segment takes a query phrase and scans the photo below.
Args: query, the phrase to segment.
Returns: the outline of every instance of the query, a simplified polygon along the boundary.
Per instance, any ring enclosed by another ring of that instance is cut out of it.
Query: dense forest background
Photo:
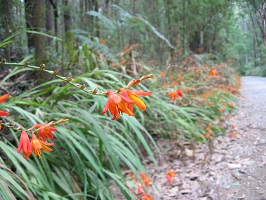
[[[100,45],[96,46],[95,40],[99,40],[113,53],[117,53],[128,44],[141,44],[141,53],[147,61],[154,60],[159,63],[164,63],[176,49],[182,49],[182,54],[197,53],[212,53],[223,59],[232,57],[242,73],[259,74],[264,74],[266,70],[263,66],[265,55],[265,1],[254,0],[222,1],[206,0],[202,1],[184,0],[143,1],[134,0],[114,1],[110,0],[103,1],[95,0],[73,1],[69,0],[59,1],[48,0],[44,1],[1,1],[1,29],[0,36],[2,40],[13,34],[20,34],[1,50],[1,57],[17,61],[30,54],[34,54],[36,63],[60,57],[63,62],[68,53],[79,48],[85,41],[94,43],[94,48],[100,48]],[[77,57],[72,59],[72,65],[76,65]],[[37,34],[33,31],[41,32],[47,35]]]
[[[159,163],[160,149],[155,140],[159,138],[167,138],[173,141],[185,141],[187,146],[181,145],[177,150],[193,158],[196,142],[207,144],[211,155],[214,149],[213,142],[219,136],[228,134],[231,138],[237,134],[235,127],[225,122],[236,108],[236,101],[241,80],[238,74],[266,76],[266,53],[265,0],[99,0],[0,0],[0,118],[0,199],[103,199],[116,199],[117,193],[125,199],[151,200],[152,190],[158,190],[145,168],[146,163]],[[33,141],[39,144],[39,151],[31,152],[26,148],[17,148],[21,143],[21,136],[31,138],[31,147],[34,147]],[[167,168],[168,182],[174,177],[175,171]],[[42,146],[39,141],[46,142],[46,137],[52,149]],[[32,131],[43,135],[38,140]]]

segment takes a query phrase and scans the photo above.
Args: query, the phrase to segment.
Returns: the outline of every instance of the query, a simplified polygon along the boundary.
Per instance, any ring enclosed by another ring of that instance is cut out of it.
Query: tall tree
[[[45,0],[34,0],[33,19],[34,20],[33,23],[35,30],[39,32],[44,32],[45,28],[46,28],[45,19]],[[34,55],[35,60],[35,64],[38,65],[42,64],[44,61],[45,49],[46,43],[46,39],[43,35],[39,34],[35,34],[34,37],[35,57]]]
[[[55,11],[56,7],[52,0],[46,0],[46,29],[48,34],[55,35]],[[52,44],[53,40],[51,39],[47,39],[47,41],[50,47]]]
[[[34,0],[33,17],[33,24],[36,31],[40,32],[44,32],[46,27],[45,20],[46,15],[45,12],[45,0]],[[43,35],[39,34],[34,34],[34,40],[35,54],[34,52],[35,65],[39,66],[39,65],[44,63],[45,59],[45,55],[46,39]],[[45,79],[46,78],[42,72],[36,71],[36,75],[38,82],[43,82]]]

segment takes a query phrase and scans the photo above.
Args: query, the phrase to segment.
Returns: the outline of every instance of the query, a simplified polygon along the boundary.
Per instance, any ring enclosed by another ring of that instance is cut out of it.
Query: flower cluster
[[[218,74],[217,70],[215,68],[211,68],[213,69],[210,69],[209,74],[210,76],[214,76]]]
[[[139,175],[140,178],[139,178],[132,173],[134,172],[130,172],[129,175],[134,181],[136,185],[136,195],[138,196],[138,200],[152,200],[152,196],[150,193],[149,189],[152,185],[152,178],[148,177],[144,172],[141,172]],[[176,173],[176,171],[172,169],[168,171],[167,170],[166,177],[167,181],[171,184],[173,183],[173,178],[175,177]],[[131,190],[133,191],[132,188]]]
[[[136,85],[141,81],[146,79],[152,77],[152,75],[146,75],[148,76],[144,76],[139,79],[135,79],[130,81],[125,89],[121,88],[117,91],[112,90],[108,90],[108,91],[104,93],[108,95],[108,99],[104,108],[101,114],[105,114],[109,109],[110,112],[113,116],[112,120],[114,120],[119,117],[122,113],[126,113],[130,116],[134,116],[133,109],[133,107],[134,103],[139,109],[144,110],[146,109],[146,104],[138,97],[143,96],[148,96],[152,94],[152,92],[146,92],[142,90],[129,90],[128,88]]]
[[[167,96],[169,96],[170,100],[174,100],[178,98],[178,97],[182,97],[183,95],[182,91],[179,89],[175,90],[173,90],[168,93]]]
[[[169,183],[172,183],[173,181],[173,179],[171,178],[175,177],[176,173],[172,168],[171,171],[170,169],[167,173],[167,176],[166,176]]]
[[[141,180],[139,181],[137,177],[132,173],[134,172],[130,172],[129,174],[131,178],[133,178],[136,183],[137,187],[137,194],[139,198],[137,199],[140,200],[152,200],[152,196],[151,195],[147,193],[146,188],[147,187],[151,186],[152,184],[152,178],[150,178],[143,172],[140,173],[140,176]]]
[[[53,151],[52,150],[49,146],[54,146],[54,143],[50,143],[46,141],[48,137],[48,139],[53,139],[53,132],[57,130],[57,129],[53,127],[55,124],[68,121],[67,119],[62,119],[56,122],[53,121],[47,124],[36,124],[32,127],[26,131],[27,130],[22,130],[18,146],[17,152],[21,152],[22,150],[22,155],[23,153],[25,159],[27,158],[33,153],[40,158],[41,158],[41,150],[49,152]],[[27,132],[31,132],[31,141],[30,139]],[[38,136],[36,136],[34,132],[38,132]]]

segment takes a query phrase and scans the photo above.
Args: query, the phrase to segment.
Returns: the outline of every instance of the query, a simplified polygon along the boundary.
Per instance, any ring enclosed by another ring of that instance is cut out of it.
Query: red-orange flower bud
[[[146,79],[154,77],[153,76],[153,74],[149,74],[149,75],[142,76],[140,79],[141,81]]]
[[[0,96],[0,103],[6,100],[9,96],[9,94],[5,94],[5,95]],[[0,116],[7,116],[9,113],[5,111],[0,110]]]
[[[27,154],[31,154],[32,150],[30,141],[28,135],[25,130],[22,130],[22,131],[19,142],[17,152],[20,152],[22,149],[22,153],[26,156]]]
[[[51,127],[54,126],[54,122],[53,121],[48,124],[35,124],[34,126],[37,130],[38,128],[38,138],[42,138],[44,142],[45,140],[46,142],[46,138],[53,139],[53,135],[52,132],[56,131],[58,129]]]

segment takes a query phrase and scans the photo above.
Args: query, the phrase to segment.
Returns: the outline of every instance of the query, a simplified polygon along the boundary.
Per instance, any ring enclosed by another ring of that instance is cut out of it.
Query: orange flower
[[[134,116],[134,114],[128,107],[128,106],[133,104],[136,103],[127,97],[129,96],[125,92],[121,95],[116,94],[114,91],[110,90],[108,92],[107,90],[108,98],[108,99],[106,104],[102,112],[102,114],[106,113],[108,110],[108,108],[110,112],[113,116],[112,120],[114,120],[121,115],[122,111],[130,116]]]
[[[137,200],[152,200],[152,196],[150,194],[144,193],[146,194],[142,194],[141,196],[142,197]]]
[[[19,142],[17,152],[20,152],[22,149],[22,153],[26,156],[27,154],[31,154],[32,150],[30,141],[28,135],[25,130],[22,130],[22,131]]]
[[[148,96],[152,94],[152,92],[145,92],[142,90],[132,90],[126,89],[126,93],[128,94],[129,99],[131,99],[136,105],[139,109],[144,110],[146,109],[146,104],[137,96]],[[128,107],[131,111],[133,110],[133,106],[131,103]]]
[[[209,131],[214,127],[210,124],[209,123],[206,129],[206,131]]]
[[[238,134],[235,130],[234,132],[230,132],[229,135],[230,139],[231,138],[237,135]]]
[[[176,91],[179,96],[182,97],[183,95],[182,91],[178,89],[177,91]]]
[[[53,150],[50,148],[46,146],[52,146],[55,144],[51,143],[45,142],[37,138],[35,134],[33,133],[32,132],[32,137],[31,146],[32,150],[36,156],[39,156],[37,157],[41,158],[41,149],[45,150],[44,151],[50,152]],[[28,152],[24,157],[25,159],[29,157],[30,156],[32,152]]]
[[[206,138],[210,138],[211,135],[208,131],[205,136]]]
[[[222,107],[218,109],[220,113],[221,111],[221,114],[224,110],[224,108]]]
[[[118,63],[113,63],[112,65],[113,67],[117,67],[118,65]]]
[[[5,94],[5,95],[0,96],[0,103],[6,100],[9,96],[9,94]],[[0,111],[0,116],[7,116],[8,114],[9,113],[1,110]]]
[[[53,139],[53,136],[52,132],[58,130],[55,128],[51,127],[51,125],[47,124],[37,124],[33,126],[37,129],[38,129],[38,136],[39,140],[41,138],[44,140],[42,141],[46,141],[46,138]]]
[[[209,75],[214,76],[218,74],[217,70],[214,68],[213,68],[209,71]]]
[[[176,81],[172,81],[171,84],[173,86],[177,84],[177,82]]]
[[[167,179],[169,183],[172,183],[173,179],[172,181],[173,176],[174,178],[176,173],[173,169],[167,172]]]
[[[101,39],[100,42],[101,44],[105,44],[107,42],[103,39]]]
[[[121,58],[120,62],[123,66],[124,65],[128,62],[123,58]]]
[[[166,95],[170,97],[170,100],[174,100],[179,97],[182,97],[183,95],[182,91],[178,89],[176,90],[171,91]]]
[[[161,71],[160,74],[160,78],[164,78],[164,77],[166,73],[165,71]]]
[[[166,95],[169,96],[170,100],[174,100],[179,97],[178,96],[178,95],[176,91],[174,90],[175,91],[171,91]]]
[[[143,171],[142,173],[141,171],[140,176],[142,180],[145,184],[147,186],[151,186],[151,183],[152,179],[147,177],[145,173]]]
[[[136,181],[138,181],[138,179],[131,170],[129,173],[129,176],[135,180]]]

